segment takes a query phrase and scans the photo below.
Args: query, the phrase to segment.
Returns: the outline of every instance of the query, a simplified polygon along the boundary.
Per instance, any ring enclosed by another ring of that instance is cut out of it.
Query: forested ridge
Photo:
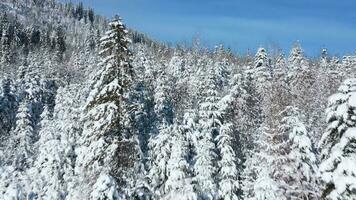
[[[54,0],[0,0],[0,200],[43,200],[113,200],[124,199],[147,200],[161,199],[174,200],[311,200],[315,199],[356,200],[356,56],[350,55],[339,57],[329,55],[327,49],[321,49],[319,57],[309,57],[303,53],[302,45],[297,41],[286,56],[283,50],[259,47],[256,53],[237,54],[220,44],[212,49],[203,47],[197,38],[191,45],[171,46],[152,39],[142,33],[127,28],[119,15],[109,19],[96,14],[94,9],[85,7],[81,4],[61,3]]]

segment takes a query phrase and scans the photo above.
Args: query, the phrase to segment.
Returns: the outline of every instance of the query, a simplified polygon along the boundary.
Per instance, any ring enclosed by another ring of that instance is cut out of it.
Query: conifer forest
[[[80,3],[65,3],[54,0],[0,0],[0,200],[320,200],[356,200],[356,56],[350,55],[330,56],[326,48],[320,50],[320,56],[308,57],[303,50],[303,42],[296,42],[290,50],[284,51],[260,47],[256,52],[237,54],[222,45],[218,45],[214,48],[205,48],[197,38],[191,45],[169,45],[151,38],[126,26],[125,20],[118,16],[105,17]]]

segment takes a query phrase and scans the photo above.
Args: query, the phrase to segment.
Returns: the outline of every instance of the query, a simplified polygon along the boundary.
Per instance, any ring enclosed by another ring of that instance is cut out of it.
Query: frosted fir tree
[[[149,172],[149,176],[151,180],[151,186],[155,192],[156,198],[162,198],[165,194],[165,184],[167,180],[168,174],[168,169],[167,165],[170,158],[172,149],[171,148],[172,143],[171,139],[172,135],[172,125],[164,125],[159,127],[159,133],[153,136],[150,140],[149,146],[150,150],[151,162],[151,167]]]
[[[319,146],[321,149],[321,157],[322,161],[319,169],[321,174],[321,178],[323,182],[323,189],[322,198],[333,200],[343,199],[347,200],[356,199],[356,172],[354,167],[356,164],[355,156],[356,156],[355,142],[356,138],[356,79],[347,79],[339,88],[337,93],[331,96],[326,111],[328,126],[320,141]]]
[[[35,134],[33,126],[32,114],[30,105],[26,99],[20,103],[16,117],[16,127],[11,134],[13,135],[10,141],[10,145],[8,145],[8,149],[9,147],[13,153],[7,155],[12,155],[8,161],[12,163],[13,167],[20,171],[28,169],[33,163],[33,155],[34,151],[33,146]],[[14,149],[11,148],[17,147]]]
[[[319,191],[318,180],[315,175],[317,172],[317,162],[310,138],[306,128],[302,121],[304,117],[297,108],[288,106],[285,110],[281,112],[282,119],[281,120],[278,131],[285,135],[289,139],[288,143],[290,150],[288,150],[287,161],[284,165],[280,166],[282,171],[281,173],[282,181],[276,180],[282,184],[287,182],[287,187],[286,196],[295,199],[319,199]]]
[[[215,176],[217,171],[216,160],[215,145],[211,133],[203,132],[204,136],[201,135],[199,139],[198,138],[198,143],[199,147],[197,147],[196,153],[197,153],[196,157],[196,161],[194,165],[195,176],[194,180],[198,183],[199,197],[205,199],[214,199],[217,193],[217,185]]]
[[[112,200],[123,199],[125,198],[118,193],[119,189],[117,185],[116,181],[113,177],[108,175],[104,173],[100,175],[96,182],[93,186],[93,190],[90,195],[90,199],[97,200]]]
[[[1,57],[0,62],[3,68],[4,67],[11,63],[12,58],[12,54],[10,46],[11,45],[10,36],[10,24],[6,23],[4,25],[4,29],[2,30],[2,34],[0,42],[1,44]]]
[[[40,70],[39,66],[35,66],[26,62],[22,65],[21,65],[19,69],[17,74],[18,76],[18,80],[20,96],[19,98],[22,99],[26,98],[29,101],[31,108],[33,116],[34,124],[38,124],[39,122],[43,107],[43,101],[42,103],[44,91],[43,90],[43,85],[44,79],[40,75]]]
[[[135,148],[133,142],[124,133],[124,120],[125,112],[128,112],[125,100],[130,87],[133,80],[134,74],[131,64],[131,54],[128,48],[130,41],[127,35],[127,30],[118,17],[109,23],[109,29],[101,40],[101,49],[100,54],[103,61],[99,64],[101,68],[94,78],[90,93],[86,104],[84,117],[85,121],[82,136],[81,147],[78,151],[78,172],[86,174],[85,177],[89,178],[89,187],[93,185],[98,180],[97,173],[106,173],[107,178],[111,176],[110,180],[123,181],[123,168],[128,169],[132,166],[135,159]]]
[[[169,60],[168,69],[170,73],[171,73],[173,77],[182,78],[183,73],[184,69],[184,65],[185,65],[181,50],[177,49],[178,50],[175,50],[173,55],[170,61]]]
[[[169,94],[170,89],[168,85],[168,82],[166,73],[163,70],[159,72],[160,76],[156,83],[154,98],[154,110],[156,117],[154,124],[157,129],[156,133],[149,138],[149,145],[151,160],[151,168],[149,174],[150,178],[152,182],[152,188],[154,188],[157,198],[161,198],[165,195],[164,186],[167,180],[167,176],[168,171],[167,166],[170,155],[172,141],[169,140],[172,135],[173,112],[173,108]]]
[[[86,36],[85,43],[85,49],[86,53],[89,53],[96,49],[98,41],[98,39],[96,35],[96,32],[95,27],[94,27],[91,25],[90,24],[89,31]]]
[[[0,122],[0,140],[1,138],[0,146],[4,146],[6,145],[2,143],[6,141],[7,141],[7,139],[11,130],[15,126],[16,118],[16,114],[17,104],[16,97],[13,91],[14,84],[11,80],[11,79],[6,78],[1,81],[0,106],[0,118],[2,119]]]
[[[61,172],[62,190],[66,199],[77,199],[82,197],[81,191],[82,189],[81,180],[78,175],[75,171],[76,161],[77,155],[75,150],[79,145],[80,134],[82,130],[82,124],[80,120],[81,107],[85,100],[82,96],[81,92],[82,88],[78,85],[74,84],[63,88],[64,87],[58,88],[57,93],[58,94],[55,99],[56,104],[55,105],[53,113],[52,126],[54,126],[54,133],[61,133],[60,136],[61,157],[62,165],[60,170]]]
[[[248,150],[252,148],[251,131],[254,131],[256,124],[253,122],[257,120],[254,114],[252,107],[248,106],[248,102],[249,103],[253,104],[253,100],[248,101],[247,99],[251,97],[252,93],[247,93],[246,86],[246,80],[242,74],[236,74],[232,80],[230,86],[229,93],[222,98],[219,102],[220,109],[223,113],[223,120],[224,122],[220,131],[221,134],[224,133],[228,136],[228,143],[225,145],[230,145],[233,149],[235,156],[235,166],[238,171],[238,177],[243,170],[243,163],[245,159],[245,154]]]
[[[330,60],[327,49],[325,48],[323,48],[321,52],[320,62],[320,66],[325,69],[328,69],[329,68]]]
[[[273,175],[274,170],[276,170],[273,166],[277,158],[274,152],[275,147],[273,143],[271,142],[274,135],[270,133],[273,131],[262,125],[255,133],[254,149],[247,152],[246,160],[244,164],[245,168],[242,174],[242,187],[244,199],[258,200],[273,199],[283,199],[283,191],[279,187],[279,185],[274,178]]]
[[[154,104],[153,100],[152,95],[148,90],[146,84],[142,81],[140,81],[135,84],[134,90],[131,94],[131,101],[135,106],[135,112],[132,113],[133,125],[135,127],[131,127],[132,131],[134,132],[137,137],[138,143],[140,147],[140,151],[141,163],[145,169],[147,169],[148,149],[148,140],[153,130],[155,119],[155,115],[153,106]]]
[[[133,66],[136,67],[136,71],[141,73],[137,73],[138,76],[146,83],[147,83],[147,87],[153,86],[155,81],[156,81],[155,78],[157,71],[155,68],[155,63],[153,59],[154,57],[150,54],[152,54],[148,48],[143,45],[139,45],[137,48],[136,53],[133,60]]]
[[[297,44],[296,42],[290,52],[288,59],[289,68],[295,70],[302,67],[305,63],[304,53],[302,48],[298,41]]]
[[[347,56],[343,56],[341,64],[342,69],[344,69],[340,72],[343,73],[344,77],[355,77],[356,75],[355,71],[356,67],[356,56],[353,56],[349,55]]]
[[[230,77],[229,77],[231,73],[230,71],[231,67],[230,68],[231,64],[229,60],[228,61],[227,53],[225,50],[223,45],[218,45],[220,46],[215,47],[214,53],[213,58],[214,56],[214,61],[213,65],[214,67],[215,73],[219,79],[217,83],[219,88],[223,89],[222,88],[227,86]]]
[[[255,56],[254,61],[254,66],[252,70],[251,69],[253,76],[254,80],[256,83],[257,88],[260,93],[264,93],[267,88],[268,88],[269,82],[268,82],[271,78],[271,71],[270,60],[267,56],[267,53],[265,49],[263,48],[259,48]]]
[[[196,149],[198,145],[197,143],[199,127],[198,117],[196,111],[197,110],[187,110],[184,112],[183,119],[183,126],[185,131],[185,135],[188,143],[189,149],[189,159],[187,160],[192,160],[196,153]]]
[[[315,113],[315,108],[313,103],[306,103],[308,102],[312,102],[316,99],[323,99],[321,98],[316,98],[315,95],[317,94],[321,94],[320,87],[316,86],[316,84],[324,85],[321,83],[317,83],[316,79],[319,75],[315,68],[310,67],[309,61],[304,57],[302,47],[297,43],[293,49],[292,48],[291,54],[288,61],[287,87],[291,96],[290,100],[292,105],[299,108],[302,108],[304,113],[308,116],[305,117],[309,118],[314,111]],[[311,126],[313,125],[308,123],[313,122],[308,119],[306,126]],[[316,116],[320,115],[319,112]],[[321,102],[316,104],[323,103]]]
[[[253,78],[253,72],[247,69],[244,73],[235,76],[232,82],[232,89],[230,89],[231,94],[234,94],[235,98],[230,98],[230,105],[225,112],[229,115],[228,113],[234,113],[231,118],[231,122],[233,122],[241,137],[241,150],[243,154],[242,161],[244,156],[247,156],[247,151],[252,149],[254,147],[253,142],[254,139],[252,137],[255,133],[256,129],[262,122],[263,116],[261,103],[263,95],[258,92],[257,85]],[[221,104],[224,101],[225,97],[221,100]]]
[[[307,60],[304,56],[304,52],[300,44],[296,43],[290,52],[287,63],[288,71],[286,75],[286,78],[288,85],[291,89],[293,94],[299,96],[298,92],[303,91],[303,95],[304,95],[307,88],[311,87],[310,85],[312,81],[310,80],[312,77],[312,72],[310,68],[309,69],[309,64]],[[296,107],[303,107],[301,106],[305,103],[297,103]]]
[[[214,73],[210,67],[206,81],[203,86],[205,99],[200,103],[199,116],[200,116],[199,123],[199,133],[197,137],[196,161],[194,166],[195,174],[195,178],[198,183],[199,192],[199,196],[204,199],[212,199],[216,198],[217,190],[217,184],[216,175],[218,167],[216,163],[217,157],[217,151],[215,142],[215,138],[219,133],[219,128],[221,124],[221,114],[218,103],[220,99],[218,96],[216,78],[215,80]]]
[[[39,198],[48,199],[60,199],[64,198],[63,173],[63,158],[64,150],[60,140],[60,135],[58,135],[51,119],[51,115],[48,110],[48,107],[45,107],[43,112],[41,116],[41,130],[39,133],[40,138],[36,145],[37,145],[39,149],[38,155],[35,161],[33,170],[31,168],[30,174],[35,177],[38,177],[34,181],[33,187],[35,192]]]
[[[264,164],[263,164],[259,167],[261,167],[261,171],[259,171],[259,172],[253,186],[254,196],[251,198],[247,197],[246,199],[253,200],[271,200],[273,199],[278,200],[283,199],[277,191],[279,191],[278,184],[275,180],[271,178],[269,167],[268,165]]]
[[[286,78],[286,74],[288,73],[287,60],[285,57],[284,53],[278,53],[278,55],[276,56],[274,65],[273,70],[273,74],[276,79],[284,83],[287,81]]]
[[[154,92],[154,103],[155,101],[154,109],[155,113],[156,113],[158,125],[163,124],[167,124],[169,125],[173,123],[173,106],[171,102],[172,101],[170,95],[169,96],[171,89],[168,84],[169,82],[167,75],[163,70],[158,74],[160,74],[158,79],[156,83],[155,91]]]
[[[67,46],[66,48],[65,33],[64,28],[62,26],[58,26],[56,29],[55,34],[55,45],[56,61],[60,63],[63,61],[64,51],[65,53]]]
[[[219,170],[218,174],[219,180],[219,186],[218,195],[220,199],[231,200],[238,200],[238,191],[240,188],[238,177],[238,173],[236,164],[237,162],[236,155],[232,146],[232,139],[230,135],[232,132],[232,124],[226,123],[220,127],[220,134],[216,137],[217,142],[217,146],[219,150],[219,155],[220,159],[218,161]]]
[[[174,124],[173,127],[172,146],[171,155],[167,163],[167,180],[165,184],[165,191],[166,195],[162,198],[169,200],[175,199],[186,200],[197,200],[198,197],[194,188],[194,184],[192,182],[192,174],[190,170],[190,166],[187,160],[189,157],[189,148],[187,139],[185,135],[183,127],[180,125]]]
[[[150,184],[150,178],[149,174],[151,157],[154,153],[155,154],[159,152],[151,152],[149,148],[150,144],[153,134],[157,133],[156,125],[159,124],[156,120],[156,115],[154,111],[154,98],[146,81],[146,80],[142,77],[146,75],[143,73],[138,74],[138,81],[135,82],[134,90],[131,92],[130,99],[136,110],[131,115],[133,123],[130,129],[133,133],[137,142],[139,149],[139,161],[135,163],[135,182],[129,196],[135,199],[147,200],[152,198],[153,190]]]
[[[257,51],[256,56],[255,54],[254,64],[254,68],[260,68],[260,67],[264,68],[269,67],[269,59],[268,59],[266,50],[263,48],[259,48]]]

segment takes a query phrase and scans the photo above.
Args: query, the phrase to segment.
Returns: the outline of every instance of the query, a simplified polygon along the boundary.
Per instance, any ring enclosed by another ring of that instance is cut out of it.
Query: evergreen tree
[[[154,94],[155,104],[154,109],[157,116],[158,123],[161,124],[172,124],[173,122],[173,109],[170,96],[169,97],[170,89],[170,88],[168,84],[167,76],[164,71],[161,71],[160,75],[156,83],[155,93]]]
[[[0,100],[0,120],[1,118],[0,125],[0,140],[1,138],[0,146],[4,145],[6,145],[2,143],[8,140],[5,139],[8,138],[10,131],[14,128],[16,119],[16,115],[17,103],[16,97],[12,90],[13,84],[13,83],[10,78],[6,78],[2,80],[1,84],[2,84]]]
[[[321,178],[323,182],[323,189],[322,198],[333,200],[342,199],[347,199],[351,200],[356,198],[355,186],[356,180],[355,173],[355,152],[356,128],[356,83],[356,79],[347,79],[340,87],[337,93],[331,96],[329,99],[328,107],[326,111],[328,126],[321,139],[319,146],[321,149],[321,157],[322,161],[319,169],[321,174]]]
[[[219,192],[218,190],[219,199],[230,200],[239,200],[237,193],[239,189],[239,184],[237,167],[236,165],[237,161],[236,155],[232,146],[232,139],[230,135],[232,131],[232,124],[225,123],[220,129],[220,133],[216,140],[218,141],[217,146],[219,150],[220,158],[218,162],[219,170],[218,174],[219,178]]]
[[[167,180],[168,174],[168,162],[171,156],[171,150],[172,141],[169,140],[172,136],[172,125],[166,125],[164,124],[159,127],[159,133],[151,138],[149,144],[151,151],[151,167],[149,176],[151,180],[151,186],[155,192],[156,198],[163,198],[166,193],[165,190],[165,184]]]
[[[167,180],[165,186],[165,191],[166,195],[162,198],[170,200],[172,199],[191,200],[197,200],[198,198],[192,182],[190,168],[189,164],[187,160],[189,157],[189,148],[187,139],[185,135],[184,130],[180,125],[174,124],[172,132],[173,133],[172,140],[172,145],[171,154],[169,159],[167,163]]]
[[[150,176],[152,180],[152,186],[157,192],[157,198],[162,198],[166,194],[164,185],[167,180],[168,172],[167,166],[170,156],[171,146],[172,142],[168,140],[171,136],[173,119],[173,108],[171,104],[171,99],[169,95],[168,96],[169,90],[167,77],[164,71],[160,71],[160,78],[158,78],[156,85],[154,97],[154,109],[156,117],[155,123],[155,127],[158,129],[155,134],[150,138],[149,145],[151,148],[150,155],[151,153],[151,163]]]
[[[270,134],[274,131],[262,125],[256,132],[255,148],[249,154],[245,163],[245,169],[243,173],[243,184],[242,188],[244,193],[244,199],[250,199],[263,200],[270,199],[287,200],[279,184],[276,180],[274,174],[279,171],[279,164],[283,163],[284,158],[280,158],[276,151],[278,148],[274,141],[276,136],[274,134]]]
[[[35,161],[34,166],[38,171],[36,172],[32,172],[34,177],[36,177],[34,190],[37,194],[38,198],[43,199],[60,199],[64,198],[63,173],[63,158],[64,150],[60,140],[60,137],[53,126],[53,122],[51,120],[51,115],[47,107],[46,106],[41,116],[41,126],[42,128],[39,134],[40,139],[37,143],[39,153]]]
[[[79,170],[83,170],[91,179],[89,185],[100,184],[97,181],[105,182],[105,180],[125,182],[124,173],[124,169],[130,169],[135,159],[135,149],[134,144],[127,135],[124,134],[124,120],[125,112],[128,112],[125,100],[134,76],[133,70],[131,64],[131,54],[128,49],[129,41],[127,37],[127,30],[119,18],[115,18],[109,23],[110,29],[101,40],[101,49],[100,54],[103,60],[100,64],[101,68],[94,78],[90,93],[85,108],[85,122],[82,137],[82,147],[78,152],[78,156]],[[102,173],[101,177],[106,177],[102,179],[96,176],[99,172]]]
[[[12,132],[12,137],[10,141],[11,145],[8,146],[12,153],[7,155],[11,155],[8,161],[11,162],[15,169],[19,170],[19,171],[28,169],[32,165],[33,161],[33,146],[35,134],[33,127],[33,123],[31,109],[30,105],[27,99],[26,99],[20,103],[16,117],[16,128]]]
[[[200,107],[199,113],[200,117],[199,124],[200,124],[197,145],[197,154],[195,163],[194,168],[196,174],[195,178],[198,183],[199,192],[199,196],[204,199],[212,199],[216,198],[217,190],[217,179],[216,181],[217,167],[216,163],[217,157],[217,153],[215,141],[215,137],[219,134],[219,128],[221,124],[221,114],[218,103],[219,99],[217,90],[216,78],[215,80],[214,74],[211,68],[210,69],[204,85],[204,94],[205,98],[204,102],[201,102]]]
[[[113,177],[106,174],[101,174],[96,182],[93,187],[93,191],[90,195],[90,199],[97,200],[111,200],[124,199],[124,197],[120,195],[118,191],[119,189],[115,179]]]
[[[288,107],[280,113],[282,117],[278,131],[285,135],[288,140],[289,148],[287,158],[287,162],[281,166],[281,176],[284,181],[275,180],[281,184],[287,183],[286,196],[293,199],[319,199],[318,180],[315,174],[317,173],[316,156],[312,147],[312,144],[305,126],[301,120],[304,118],[298,109],[293,107]]]
[[[3,30],[2,31],[2,35],[0,43],[1,43],[1,65],[4,67],[8,65],[12,60],[11,54],[12,52],[10,46],[11,45],[10,26],[9,24],[5,24],[5,26]]]
[[[63,55],[66,49],[65,34],[63,27],[59,26],[56,30],[55,41],[55,46],[56,56],[57,62],[62,62],[63,60]]]
[[[271,70],[270,61],[264,48],[259,48],[255,56],[255,64],[253,68],[251,70],[253,80],[255,83],[257,90],[260,94],[263,97],[264,97],[269,94],[270,87],[271,83],[271,78],[272,78],[271,74]],[[268,99],[266,98],[262,98],[263,99],[262,101]]]
[[[293,70],[300,68],[304,63],[305,62],[304,58],[304,54],[303,50],[298,42],[297,43],[296,42],[290,52],[290,54],[288,58],[289,68]]]

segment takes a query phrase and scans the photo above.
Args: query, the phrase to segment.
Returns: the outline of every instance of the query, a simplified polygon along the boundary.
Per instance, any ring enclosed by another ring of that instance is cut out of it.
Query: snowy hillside
[[[298,42],[292,48],[288,57],[281,52],[270,56],[266,48],[259,48],[255,55],[236,55],[221,45],[212,50],[200,46],[198,40],[192,47],[180,46],[173,47],[152,40],[143,34],[127,28],[121,18],[116,15],[111,20],[95,14],[93,9],[69,3],[62,4],[52,0],[0,0],[0,80],[0,199],[9,200],[87,200],[125,199],[146,200],[154,199],[181,200],[242,200],[337,199],[355,200],[356,194],[356,56],[348,55],[341,58],[329,56],[326,49],[322,49],[320,58],[307,58]]]

